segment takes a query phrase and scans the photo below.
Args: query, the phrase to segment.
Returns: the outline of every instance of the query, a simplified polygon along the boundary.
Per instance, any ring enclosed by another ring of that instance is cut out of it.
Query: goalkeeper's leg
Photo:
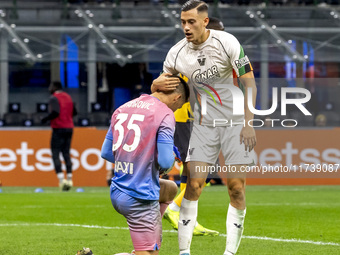
[[[172,201],[176,195],[177,193],[177,186],[175,182],[169,180],[161,179],[160,180],[160,190],[159,199],[161,216],[163,216],[164,213],[168,206]]]

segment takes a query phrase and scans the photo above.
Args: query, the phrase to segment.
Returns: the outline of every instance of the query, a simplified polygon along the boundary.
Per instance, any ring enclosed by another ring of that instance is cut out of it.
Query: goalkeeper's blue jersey
[[[157,148],[157,142],[168,143],[173,145],[173,138],[175,126],[175,120],[173,112],[163,103],[156,98],[149,95],[143,95],[138,98],[128,102],[120,107],[112,114],[111,125],[106,137],[113,142],[112,150],[114,154],[115,161],[114,174],[112,184],[123,192],[133,197],[146,200],[159,200],[159,173],[157,165],[157,159],[158,155]]]

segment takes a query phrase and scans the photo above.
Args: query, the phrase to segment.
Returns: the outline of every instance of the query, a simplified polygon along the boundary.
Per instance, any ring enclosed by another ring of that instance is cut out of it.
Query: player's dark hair
[[[184,12],[197,8],[197,12],[207,12],[208,14],[208,6],[204,1],[196,0],[190,0],[186,2],[182,5],[181,11]]]
[[[53,87],[57,90],[61,90],[62,89],[62,85],[60,81],[53,81],[52,83]]]
[[[180,85],[176,88],[175,92],[177,92],[183,96],[185,102],[187,102],[189,99],[190,94],[190,90],[188,85],[181,77],[174,75],[169,77],[175,77],[179,79],[180,81]]]
[[[206,28],[208,29],[212,29],[217,30],[224,31],[224,26],[223,22],[219,19],[214,17],[209,17],[209,22]]]

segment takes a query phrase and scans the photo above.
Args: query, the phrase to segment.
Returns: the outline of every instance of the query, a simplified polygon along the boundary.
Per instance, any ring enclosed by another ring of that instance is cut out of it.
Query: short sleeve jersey
[[[235,122],[242,122],[244,119],[244,115],[233,115],[233,97],[230,88],[237,89],[241,94],[243,89],[239,87],[236,78],[252,70],[252,67],[248,58],[244,53],[242,46],[234,36],[226,32],[222,31],[210,30],[209,37],[203,44],[197,45],[187,41],[185,38],[172,47],[168,53],[163,65],[163,71],[175,74],[181,73],[189,79],[188,83],[193,90],[195,98],[194,117],[194,121],[204,125],[214,125],[214,119],[223,119]]]
[[[111,128],[105,138],[112,140],[113,144],[112,148],[115,159],[115,172],[112,184],[123,192],[128,194],[133,197],[146,200],[159,200],[159,173],[157,165],[157,138],[165,140],[161,142],[173,143],[173,139],[175,127],[175,118],[172,110],[156,98],[145,94],[138,98],[128,102],[121,106],[113,113],[111,121]],[[157,135],[161,132],[162,136]]]

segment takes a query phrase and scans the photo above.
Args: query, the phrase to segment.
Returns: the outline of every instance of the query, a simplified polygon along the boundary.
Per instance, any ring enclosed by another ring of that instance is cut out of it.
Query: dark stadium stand
[[[9,102],[21,102],[21,109],[30,113],[25,119],[31,118],[35,126],[39,124],[40,114],[34,113],[36,104],[48,96],[47,87],[52,75],[63,75],[65,89],[71,91],[80,113],[92,125],[107,125],[113,106],[113,92],[116,87],[128,87],[122,82],[136,75],[129,72],[121,73],[118,67],[139,63],[147,63],[147,69],[154,78],[159,74],[168,49],[183,36],[180,26],[179,15],[181,5],[186,0],[73,0],[36,0],[32,1],[18,0],[2,0],[0,3],[1,31],[6,29],[8,33],[1,33],[6,37],[7,56],[1,57],[8,60],[8,83],[1,81],[8,86],[8,101],[0,106],[0,113],[7,125],[22,125],[22,120],[17,120],[9,114],[5,117]],[[339,8],[334,5],[339,1],[328,0],[324,1],[282,0],[271,1],[207,0],[211,7],[209,15],[220,18],[225,24],[225,30],[233,34],[240,41],[253,65],[256,78],[262,78],[262,63],[267,63],[269,83],[273,83],[273,78],[284,80],[280,87],[297,85],[288,83],[287,65],[301,71],[295,77],[306,75],[313,71],[314,80],[321,80],[309,88],[308,84],[301,84],[314,93],[309,108],[314,116],[324,110],[330,126],[339,126],[339,114],[340,104],[338,97],[340,90],[337,80],[339,76],[339,49],[340,39],[335,36],[339,31]],[[103,82],[97,63],[101,62],[112,67],[107,74],[106,90],[101,91]],[[297,112],[292,111],[291,115],[297,118],[300,124],[309,127],[314,126],[314,120]],[[104,113],[90,113],[91,102],[102,101]],[[259,94],[258,107],[269,107],[261,104],[262,97],[270,97],[273,84],[269,84],[267,95]],[[72,71],[62,71],[72,60],[79,72],[74,75]],[[335,102],[332,111],[325,111],[324,105],[328,102]],[[287,118],[276,112],[269,117],[279,119]],[[76,56],[68,63],[67,54],[74,51]],[[126,89],[131,89],[131,97],[136,96],[132,87],[140,83],[135,83]],[[315,49],[314,60],[309,61],[308,56]],[[75,84],[70,84],[67,77],[71,73]],[[324,83],[326,77],[336,81]],[[306,55],[302,55],[303,47],[307,48]],[[263,62],[263,53],[268,55]],[[259,92],[264,87],[259,83]],[[121,56],[127,57],[119,63]],[[79,13],[81,7],[85,15]],[[89,72],[94,78],[89,80]],[[76,117],[76,125],[81,117]],[[149,7],[158,2],[157,6]],[[83,18],[88,15],[88,19]]]
[[[102,5],[103,7],[107,4],[123,5],[128,4],[132,4],[136,5],[141,4],[179,4],[179,5],[183,4],[187,0],[36,0],[32,1],[18,0],[2,0],[2,5],[9,5],[22,6],[27,4],[30,6],[37,4],[37,5],[66,4],[87,4],[91,5],[96,4]],[[206,0],[204,1],[210,4],[216,4],[239,5],[256,5],[260,4],[269,5],[318,5],[322,6],[333,5],[338,5],[340,1],[338,0],[253,0],[255,1],[248,0]]]
[[[340,126],[340,114],[339,112],[331,111],[322,111],[318,113],[321,114],[322,114],[326,116],[327,123],[326,126]]]
[[[108,113],[104,112],[92,112],[94,113],[89,113],[87,116],[89,120],[91,125],[96,126],[109,126],[110,117],[111,117]]]
[[[25,113],[5,113],[4,116],[5,125],[8,126],[23,126],[25,120],[29,119],[29,114]]]
[[[47,116],[49,114],[45,112],[36,112],[38,113],[33,113],[31,114],[31,118],[33,122],[33,125],[36,126],[49,126],[49,124],[47,123],[42,124],[41,121],[41,119]]]
[[[289,118],[296,120],[298,122],[298,126],[301,126],[310,127],[314,126],[314,116],[308,116],[304,115],[301,111],[297,110],[288,113]]]

